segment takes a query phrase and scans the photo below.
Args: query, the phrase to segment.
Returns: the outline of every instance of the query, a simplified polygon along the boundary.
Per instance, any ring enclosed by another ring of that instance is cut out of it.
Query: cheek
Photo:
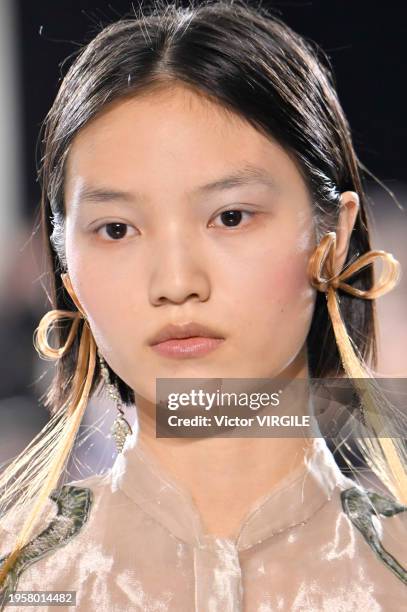
[[[316,294],[308,279],[307,270],[308,254],[303,252],[297,252],[292,254],[277,257],[273,254],[259,259],[257,265],[251,266],[251,271],[245,270],[240,278],[240,294],[242,298],[238,303],[238,309],[235,313],[236,321],[246,321],[240,328],[242,334],[249,330],[253,341],[261,352],[276,351],[289,353],[298,351],[304,343],[311,323],[314,307]]]
[[[279,261],[271,268],[269,275],[269,282],[266,290],[268,297],[273,297],[281,306],[282,310],[290,309],[301,312],[306,304],[315,293],[309,281],[307,274],[307,262],[306,257],[302,252],[294,255],[290,255]]]
[[[113,356],[118,355],[116,343],[121,346],[129,329],[129,318],[132,319],[133,328],[137,318],[130,315],[127,296],[129,296],[129,280],[132,276],[119,266],[113,266],[112,258],[101,258],[94,257],[77,243],[75,254],[71,257],[67,256],[70,278],[76,294],[88,318],[92,332],[97,345],[105,357],[111,362]],[[138,291],[132,282],[133,290]]]

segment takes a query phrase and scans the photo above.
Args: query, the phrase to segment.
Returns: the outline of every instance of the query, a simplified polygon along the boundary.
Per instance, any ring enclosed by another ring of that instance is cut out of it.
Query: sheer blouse
[[[62,609],[85,612],[279,612],[406,612],[407,606],[407,506],[399,504],[390,496],[363,487],[342,473],[323,437],[314,438],[302,464],[255,505],[246,516],[235,540],[205,533],[199,513],[190,494],[165,472],[133,433],[111,468],[103,474],[71,482],[53,491],[35,529],[31,541],[23,550],[1,593],[5,596],[9,591],[74,591],[77,602]],[[3,521],[0,533],[0,565],[9,552],[23,518],[17,514]],[[45,611],[58,609],[50,604],[30,607],[0,604],[0,609]]]

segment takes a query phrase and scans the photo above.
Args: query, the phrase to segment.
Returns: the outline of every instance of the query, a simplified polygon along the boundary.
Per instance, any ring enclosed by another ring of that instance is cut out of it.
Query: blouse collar
[[[293,526],[306,521],[324,505],[332,497],[335,487],[340,486],[345,488],[355,484],[341,472],[323,437],[314,437],[304,456],[304,461],[252,507],[242,522],[238,535],[233,542],[239,550],[244,550],[264,540]],[[120,489],[147,514],[184,542],[200,547],[209,540],[227,538],[217,538],[204,532],[198,510],[189,492],[166,474],[153,455],[138,439],[137,431],[127,438],[123,451],[118,456],[111,469],[111,481],[113,490]]]

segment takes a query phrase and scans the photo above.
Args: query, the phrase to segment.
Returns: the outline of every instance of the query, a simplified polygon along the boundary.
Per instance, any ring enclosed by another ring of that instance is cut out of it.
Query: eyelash
[[[101,230],[109,226],[115,225],[126,226],[131,229],[133,227],[129,224],[118,221],[111,221],[100,226],[94,229],[93,231],[97,236]],[[230,212],[239,212],[248,214],[251,218],[257,214],[257,212],[248,210],[235,208],[230,208],[232,209],[227,209],[220,212],[214,217],[215,219],[225,213]],[[117,239],[111,238],[107,238],[107,242],[118,242],[124,239],[127,235],[127,230],[124,237]],[[232,226],[223,225],[223,228],[229,228]],[[239,229],[241,225],[240,223],[236,228]],[[209,226],[214,228],[214,225]]]

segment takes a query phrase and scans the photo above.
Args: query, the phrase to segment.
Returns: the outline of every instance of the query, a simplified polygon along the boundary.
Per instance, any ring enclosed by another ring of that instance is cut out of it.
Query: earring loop
[[[334,268],[336,245],[336,232],[328,232],[321,240],[310,258],[308,266],[308,274],[312,285],[321,292],[340,289],[352,295],[366,299],[374,299],[390,291],[399,281],[401,269],[399,262],[388,252],[381,250],[371,250],[364,254],[344,268],[339,274],[335,274]],[[382,259],[384,266],[380,277],[370,289],[364,290],[353,287],[344,281],[374,261],[376,259]],[[326,277],[322,274],[326,269]]]
[[[44,315],[34,333],[34,346],[41,357],[45,359],[52,360],[58,359],[66,354],[72,345],[78,330],[79,323],[82,317],[75,312],[62,310],[51,310]],[[52,347],[49,343],[49,334],[52,328],[55,323],[67,319],[73,320],[66,342],[60,347]]]
[[[64,356],[70,349],[76,336],[81,319],[84,319],[84,324],[88,325],[87,319],[83,312],[77,299],[70,281],[69,274],[61,274],[61,279],[71,298],[77,307],[78,311],[56,309],[48,311],[42,318],[37,328],[34,333],[34,346],[41,357],[45,359],[52,360],[58,359]],[[49,334],[55,324],[66,319],[72,320],[72,324],[67,338],[65,342],[62,346],[56,348],[51,346],[49,342]]]

